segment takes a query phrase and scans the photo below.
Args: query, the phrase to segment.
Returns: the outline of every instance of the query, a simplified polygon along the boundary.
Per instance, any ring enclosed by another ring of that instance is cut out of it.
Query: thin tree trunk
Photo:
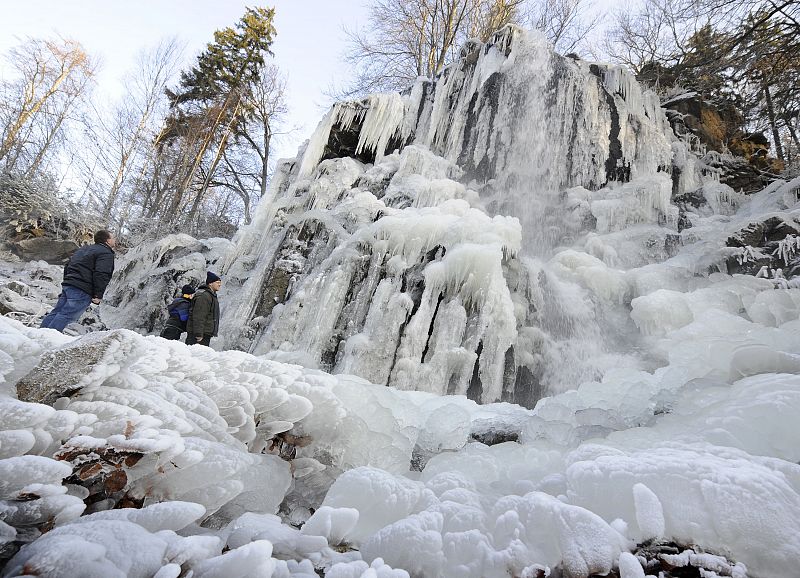
[[[69,107],[71,105],[67,105],[64,110],[61,111],[55,125],[48,133],[44,143],[42,145],[30,167],[26,170],[25,175],[27,177],[34,174],[38,169],[46,153],[54,141],[55,137],[62,125]]]
[[[798,136],[792,124],[790,119],[785,119],[785,123],[796,148],[800,151],[800,140],[798,140]]]
[[[768,84],[765,76],[762,80],[762,87],[765,98],[769,120],[772,131],[776,154],[778,159],[785,162],[785,159],[783,149],[781,142],[772,100]]]
[[[0,146],[0,160],[8,153],[18,133],[31,117],[35,115],[41,108],[58,90],[60,86],[76,67],[83,63],[85,59],[85,55],[80,55],[66,65],[62,62],[62,69],[50,87],[41,98],[36,101],[27,111],[24,104],[17,118],[9,129],[4,140]],[[32,78],[30,89],[32,99],[35,92],[35,88]]]
[[[197,215],[200,205],[206,194],[212,178],[221,159],[225,147],[232,130],[233,125],[236,121],[239,113],[241,102],[241,97],[237,95],[236,103],[233,112],[223,135],[217,148],[217,152],[207,173],[201,188],[194,200],[193,204],[187,219],[188,224],[193,222]]]
[[[262,163],[260,179],[260,188],[259,197],[260,199],[264,198],[267,192],[268,174],[269,150],[271,139],[271,130],[267,127],[265,127],[264,136],[264,155],[262,158]]]

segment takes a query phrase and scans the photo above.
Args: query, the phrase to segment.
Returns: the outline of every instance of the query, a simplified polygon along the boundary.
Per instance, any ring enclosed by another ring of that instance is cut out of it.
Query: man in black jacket
[[[221,280],[217,275],[211,272],[207,272],[206,284],[199,286],[194,298],[192,307],[187,324],[187,330],[186,345],[198,344],[210,346],[210,339],[218,334],[220,311],[217,295],[221,285]]]
[[[114,254],[115,236],[107,230],[98,230],[94,236],[95,244],[82,247],[75,252],[65,266],[61,293],[55,307],[42,320],[41,327],[55,329],[62,332],[69,323],[76,321],[91,303],[99,304],[114,271]]]

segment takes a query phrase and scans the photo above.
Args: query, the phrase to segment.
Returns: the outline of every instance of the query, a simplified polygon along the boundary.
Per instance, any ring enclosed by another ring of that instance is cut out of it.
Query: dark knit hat
[[[193,286],[189,284],[185,284],[181,289],[181,294],[184,295],[190,295],[195,293],[195,290]]]
[[[206,285],[208,285],[217,281],[220,281],[220,277],[218,276],[214,273],[209,271],[207,274],[206,281]]]

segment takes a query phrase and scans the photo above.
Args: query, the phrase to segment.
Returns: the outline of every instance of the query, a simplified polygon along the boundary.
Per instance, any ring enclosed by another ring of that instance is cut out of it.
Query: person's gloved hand
[[[93,297],[95,298],[92,298],[91,302],[96,305],[100,303],[101,301],[101,299],[97,297]]]

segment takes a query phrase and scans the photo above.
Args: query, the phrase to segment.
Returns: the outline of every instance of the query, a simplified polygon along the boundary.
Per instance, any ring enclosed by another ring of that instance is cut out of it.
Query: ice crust
[[[774,216],[795,221],[800,217],[795,179],[742,198],[703,173],[687,145],[674,139],[655,98],[618,67],[555,60],[538,37],[505,30],[477,55],[474,67],[447,68],[433,88],[420,79],[407,96],[384,95],[332,109],[298,159],[280,166],[267,199],[232,244],[175,238],[138,250],[150,260],[179,259],[182,271],[196,274],[211,260],[240,285],[222,291],[223,329],[217,348],[246,343],[250,352],[206,349],[119,329],[76,339],[0,317],[0,547],[21,547],[4,569],[4,577],[32,569],[40,576],[250,576],[351,578],[587,576],[615,571],[625,578],[646,576],[634,548],[644,541],[670,541],[697,548],[669,556],[673,566],[703,565],[707,576],[792,576],[800,556],[800,289],[758,276],[727,274],[728,238],[749,223]],[[489,132],[467,122],[469,99],[449,99],[455,90],[485,98],[482,88],[500,71],[511,71],[499,102],[510,115],[511,97],[527,77],[535,94],[553,73],[570,79],[552,94],[557,107],[591,129],[584,134],[563,125],[554,139],[537,129],[525,134],[502,122]],[[62,372],[77,391],[48,405],[18,400],[15,386],[53,349],[90,347],[113,341],[99,365]],[[126,472],[123,494],[143,507],[104,510],[111,502],[85,504],[89,490],[70,477],[86,458],[118,453],[142,455]],[[609,154],[607,104],[602,87],[620,112],[619,140],[630,182],[605,182],[605,168],[591,162]],[[375,153],[374,164],[350,158],[320,160],[333,126],[360,126],[359,148]],[[678,232],[670,178],[660,167],[681,167],[678,187],[701,192],[707,205],[690,215],[693,226]],[[531,380],[551,386],[532,410],[500,400],[514,399],[508,366],[529,368]],[[280,300],[253,326],[272,263],[287,273]],[[292,226],[324,240],[309,253],[281,243]],[[134,315],[137,301],[119,284],[117,309],[105,318],[121,324]],[[488,184],[466,170],[490,159],[507,179]],[[343,326],[342,344],[327,373],[314,368]],[[131,276],[164,275],[133,259],[121,263]],[[785,261],[798,252],[797,238],[787,237],[776,252]],[[400,152],[385,150],[389,141],[413,138]],[[346,302],[352,325],[337,326]],[[472,162],[462,156],[465,135],[471,143]],[[570,149],[576,153],[570,166],[557,162]],[[356,278],[364,292],[348,298]],[[539,192],[518,183],[544,183]],[[521,163],[531,154],[543,163]]]

